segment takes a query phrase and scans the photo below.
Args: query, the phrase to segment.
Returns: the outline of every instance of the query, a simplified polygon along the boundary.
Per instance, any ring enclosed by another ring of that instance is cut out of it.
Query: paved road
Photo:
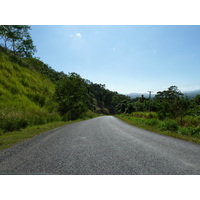
[[[120,120],[111,116],[104,116],[72,124],[58,128],[40,135],[32,139],[15,146],[12,148],[0,152],[0,174],[71,174],[75,175],[86,174],[116,174],[121,175],[142,174],[151,175],[162,174],[200,174],[200,145],[164,136],[128,125]]]

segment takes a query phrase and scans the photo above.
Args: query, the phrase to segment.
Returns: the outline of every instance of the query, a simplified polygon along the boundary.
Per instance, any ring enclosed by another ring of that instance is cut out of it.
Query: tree
[[[194,97],[194,102],[198,105],[200,106],[200,94],[199,94],[197,95],[196,95],[195,99]]]
[[[183,94],[179,91],[177,86],[172,86],[168,88],[168,90],[161,91],[157,92],[157,95],[155,95],[155,99],[156,105],[157,110],[160,117],[161,118],[169,117],[174,118],[175,118],[180,115],[180,112],[182,109],[183,104],[180,102],[183,102]]]
[[[186,115],[189,110],[191,103],[188,99],[188,98],[183,96],[181,97],[180,97],[178,102],[177,104],[176,113],[177,111],[176,116],[179,116],[180,118],[180,123],[182,126],[183,122],[183,116]]]
[[[98,109],[98,113],[99,112],[107,114],[109,113],[112,114],[114,113],[114,108],[112,102],[112,97],[117,94],[116,93],[108,90],[105,88],[105,84],[101,84],[93,83],[87,80],[85,81],[88,87],[89,93],[93,102],[93,106],[94,110]]]
[[[98,106],[102,108],[103,106],[104,108],[104,97],[106,89],[105,90],[105,85],[103,84],[90,83],[89,88],[89,92],[92,93],[97,101]]]
[[[0,28],[0,36],[4,41],[4,47],[9,49],[13,51],[14,56],[17,55],[21,57],[32,57],[32,55],[36,52],[36,48],[33,44],[29,31],[30,30],[30,26],[24,25],[1,25]]]
[[[148,110],[148,106],[149,100],[148,99],[143,96],[145,95],[140,96],[142,97],[137,97],[134,99],[133,99],[135,111],[143,111],[141,112],[146,111]]]
[[[195,116],[199,115],[200,113],[200,94],[199,94],[197,95],[196,96],[196,97],[190,101],[190,115]]]
[[[87,88],[84,81],[79,75],[75,73],[70,73],[68,77],[63,77],[58,83],[56,87],[55,96],[56,94],[56,100],[58,101],[59,105],[59,110],[62,115],[66,115],[67,119],[75,119],[81,116],[81,114],[88,110],[89,102],[89,96]]]
[[[32,57],[32,55],[36,52],[36,48],[33,44],[33,40],[32,40],[29,32],[28,31],[30,30],[30,26],[21,26],[19,27],[18,25],[18,29],[20,30],[19,36],[20,34],[19,40],[17,44],[17,48],[18,54],[19,55],[22,57],[28,57],[28,58]]]
[[[118,114],[125,113],[128,109],[128,102],[129,104],[131,100],[129,96],[127,96],[118,94],[114,96],[113,95],[112,102],[114,109],[115,113]],[[131,109],[130,107],[129,111]]]
[[[24,57],[31,58],[34,53],[35,53],[36,49],[34,45],[33,46],[33,42],[31,38],[29,37],[31,36],[26,36],[28,37],[24,40],[22,40],[17,49],[18,50],[18,54],[22,57]]]
[[[136,104],[132,103],[129,102],[126,107],[125,112],[126,113],[130,114],[136,111],[135,105]]]
[[[8,25],[0,25],[0,37],[4,42],[4,47],[7,48],[7,42],[9,41],[10,37],[9,32],[10,34],[12,26]]]

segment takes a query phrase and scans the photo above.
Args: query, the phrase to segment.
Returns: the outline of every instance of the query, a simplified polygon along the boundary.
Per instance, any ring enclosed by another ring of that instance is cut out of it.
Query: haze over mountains
[[[200,94],[200,88],[199,90],[190,91],[182,92],[189,98],[193,98],[197,95]]]
[[[198,90],[190,91],[186,91],[182,93],[187,96],[189,98],[193,98],[197,95],[200,94],[200,89]],[[129,96],[132,98],[141,97],[143,94],[145,98],[149,98],[149,93],[131,93],[126,95]],[[151,94],[152,99],[154,96],[155,98],[156,93],[155,94]]]

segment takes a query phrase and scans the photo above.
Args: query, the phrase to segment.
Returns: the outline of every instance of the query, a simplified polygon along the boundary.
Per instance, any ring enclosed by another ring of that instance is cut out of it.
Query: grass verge
[[[143,123],[144,121],[144,119],[135,117],[131,117],[123,115],[118,115],[114,116],[116,117],[131,125],[151,131],[164,135],[177,138],[180,139],[192,142],[200,144],[200,138],[189,135],[183,135],[177,132],[170,131],[166,131],[162,130],[153,124],[149,125]]]
[[[8,132],[4,133],[0,133],[0,150],[6,149],[12,147],[12,146],[25,140],[28,139],[32,138],[40,134],[53,129],[69,124],[85,120],[85,118],[83,119],[76,119],[78,120],[63,122],[65,121],[53,122],[46,124],[33,126],[22,129],[18,131]]]
[[[53,129],[66,125],[77,122],[89,119],[98,117],[103,115],[95,113],[89,110],[85,113],[79,119],[71,121],[57,121],[46,123],[41,125],[29,126],[25,128],[16,131],[6,132],[5,132],[0,129],[0,150],[3,150],[11,147],[16,144],[21,142],[27,139],[30,139],[40,134]]]

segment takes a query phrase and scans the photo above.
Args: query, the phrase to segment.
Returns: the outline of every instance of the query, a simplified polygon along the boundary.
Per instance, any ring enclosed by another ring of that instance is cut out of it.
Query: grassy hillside
[[[17,130],[21,127],[24,127],[39,124],[48,123],[46,122],[57,120],[60,116],[56,113],[57,107],[57,103],[53,102],[53,97],[55,89],[55,85],[48,79],[43,76],[43,75],[32,69],[32,70],[21,65],[19,60],[13,58],[13,56],[2,48],[0,50],[0,132],[10,131]]]

